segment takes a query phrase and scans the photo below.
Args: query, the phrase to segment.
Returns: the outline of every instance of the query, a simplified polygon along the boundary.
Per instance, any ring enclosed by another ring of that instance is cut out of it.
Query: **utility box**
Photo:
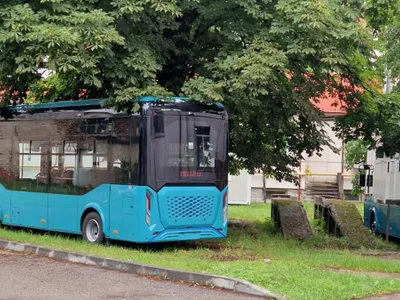
[[[228,189],[229,187],[228,194],[228,204],[246,205],[250,205],[251,201],[251,190],[252,178],[250,174],[243,170],[239,175],[235,176],[229,176]]]

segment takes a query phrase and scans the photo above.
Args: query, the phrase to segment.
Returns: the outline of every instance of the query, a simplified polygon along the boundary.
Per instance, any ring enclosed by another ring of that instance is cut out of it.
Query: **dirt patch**
[[[228,226],[233,228],[237,228],[246,229],[251,228],[253,225],[253,223],[249,221],[235,219],[231,219],[229,220],[228,221]]]
[[[257,228],[256,224],[247,221],[237,220],[231,220],[228,224],[229,228],[228,231],[231,236],[248,236],[254,239],[259,238],[262,234],[262,229]],[[202,240],[198,241],[192,241],[181,244],[189,249],[194,249],[198,248],[211,250],[216,251],[222,251],[226,249],[231,249],[232,246],[226,241],[216,240]]]
[[[382,252],[380,253],[364,253],[361,255],[366,256],[382,259],[391,260],[400,260],[400,252]]]
[[[262,259],[262,257],[252,252],[253,251],[246,250],[239,248],[226,248],[224,249],[216,249],[207,255],[204,255],[206,259],[212,260],[215,261],[227,262],[231,261],[244,260],[253,261]]]
[[[246,249],[240,246],[233,246],[228,243],[215,240],[210,240],[208,241],[197,241],[191,242],[192,248],[199,248],[207,251],[201,254],[202,258],[209,260],[216,261],[227,262],[241,260],[245,260],[252,261],[264,259],[266,258],[255,253],[250,249]],[[237,220],[233,219],[228,222],[229,229],[231,233],[242,235],[248,235],[254,238],[256,238],[260,236],[262,232],[256,226],[253,222],[246,221],[242,220]]]
[[[0,249],[0,255],[15,256],[27,256],[32,254],[21,252],[17,252],[6,250],[4,250]]]
[[[341,273],[347,274],[362,275],[367,275],[375,277],[386,278],[396,279],[400,280],[400,273],[381,272],[377,271],[359,271],[344,269],[331,267],[327,267],[322,269],[326,270]]]
[[[276,210],[277,215],[278,216],[274,217],[275,222],[278,222],[278,226],[282,229],[283,234],[285,238],[293,238],[303,240],[307,238],[312,234],[312,230],[304,208],[301,202],[294,200],[273,200],[272,203]]]
[[[393,294],[389,294],[373,296],[365,298],[359,299],[362,300],[400,300],[400,293],[397,293]]]
[[[257,229],[255,224],[253,222],[233,219],[228,221],[228,225],[229,229],[238,230],[254,238],[258,238],[260,236],[261,232]]]

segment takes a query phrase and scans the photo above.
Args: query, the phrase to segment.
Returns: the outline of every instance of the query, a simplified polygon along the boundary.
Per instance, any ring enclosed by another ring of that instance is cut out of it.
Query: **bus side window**
[[[13,166],[13,150],[12,152],[13,144],[13,140],[12,136],[14,129],[14,125],[9,122],[1,122],[0,125],[0,184],[4,185],[8,189],[12,189],[12,184],[18,172],[15,172]]]
[[[19,172],[17,180],[15,180],[13,189],[22,191],[43,192],[47,192],[48,176],[48,161],[47,150],[48,144],[44,141],[19,141],[18,146],[18,155],[19,162],[18,164]]]
[[[109,118],[88,118],[81,121],[78,127],[78,153],[77,174],[74,183],[78,194],[84,194],[97,187],[103,184],[113,183],[113,172],[110,159],[110,147],[114,126],[113,120]]]
[[[74,184],[73,183],[76,176],[77,168],[77,142],[73,141],[73,137],[66,140],[57,142],[53,141],[51,145],[51,159],[50,182],[49,191],[50,193],[65,194],[74,194],[76,193]]]
[[[130,183],[135,185],[139,184],[139,170],[140,162],[139,164],[140,150],[140,137],[141,119],[137,117],[133,117],[131,120],[131,124],[130,145],[130,151],[131,173],[131,178]]]
[[[77,145],[77,174],[74,181],[75,186],[78,194],[85,194],[97,186],[93,182],[94,155],[94,138],[83,135],[79,137],[79,141]]]
[[[140,121],[136,118],[125,118],[115,118],[114,121],[115,126],[111,143],[110,154],[112,165],[110,174],[112,182],[119,184],[138,184],[138,171],[139,149],[139,136]]]

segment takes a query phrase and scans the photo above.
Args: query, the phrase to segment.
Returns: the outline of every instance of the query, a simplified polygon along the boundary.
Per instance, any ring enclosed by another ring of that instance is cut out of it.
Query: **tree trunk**
[[[266,183],[266,179],[264,175],[263,176],[263,200],[265,204],[267,202],[267,198]]]

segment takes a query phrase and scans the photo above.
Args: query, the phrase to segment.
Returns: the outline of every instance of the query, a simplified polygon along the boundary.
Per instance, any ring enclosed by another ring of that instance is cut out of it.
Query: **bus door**
[[[140,141],[140,132],[141,122],[140,118],[132,117],[134,118],[119,118],[114,120],[115,124],[114,136],[111,140],[110,147],[110,159],[112,162],[112,171],[110,178],[111,185],[110,192],[110,237],[114,239],[133,241],[138,228],[135,228],[135,216],[138,209],[138,194],[140,190],[138,186],[139,180],[139,163]],[[146,203],[144,198],[142,203]]]
[[[48,210],[49,216],[48,229],[60,231],[73,232],[80,232],[78,213],[78,188],[76,185],[76,181],[78,169],[78,158],[77,143],[73,137],[65,136],[63,141],[52,141],[51,146],[51,162],[50,179],[48,191],[49,192],[48,201]]]
[[[110,200],[110,237],[113,239],[131,241],[134,239],[135,227],[135,217],[134,219],[135,205],[136,205],[138,188],[137,186],[117,185],[111,185]]]
[[[46,143],[41,141],[19,141],[18,150],[18,176],[13,184],[11,195],[11,224],[13,225],[30,227],[42,229],[46,229],[48,221],[48,196],[47,192],[48,182],[48,161]]]

